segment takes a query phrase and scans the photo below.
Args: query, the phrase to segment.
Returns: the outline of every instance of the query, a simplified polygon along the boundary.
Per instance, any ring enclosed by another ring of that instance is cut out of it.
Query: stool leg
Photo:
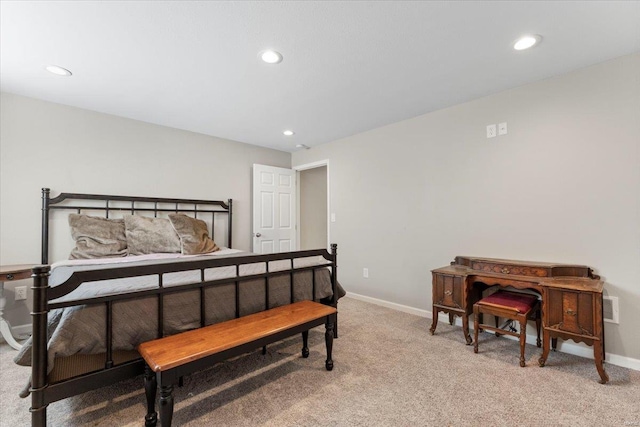
[[[480,326],[479,319],[479,309],[475,304],[473,308],[474,316],[474,353],[478,353],[478,338]]]
[[[497,330],[500,326],[499,322],[500,320],[499,316],[495,315],[494,316],[495,323],[495,327]],[[496,330],[494,333],[496,337],[499,337],[503,335],[504,334],[501,334]]]
[[[526,316],[524,319],[520,317],[520,332],[519,336],[520,346],[520,366],[522,367],[526,366],[524,354],[525,356],[526,336],[526,329],[527,321]]]

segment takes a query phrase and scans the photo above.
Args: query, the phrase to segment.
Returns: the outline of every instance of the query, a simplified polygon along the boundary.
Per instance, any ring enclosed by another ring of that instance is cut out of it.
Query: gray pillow
[[[174,230],[169,220],[165,218],[155,218],[131,215],[125,215],[124,217],[126,240],[129,254],[134,255],[157,253],[179,253],[181,249],[179,237]]]
[[[203,221],[183,214],[169,214],[169,219],[180,239],[181,245],[181,251],[183,255],[191,255],[208,253],[217,251],[220,249],[216,244],[209,236],[207,224]]]
[[[123,219],[110,219],[79,214],[70,214],[68,218],[72,236],[76,243],[76,247],[70,253],[70,259],[84,259],[114,257],[123,257],[127,255],[127,242],[125,234],[125,225]]]

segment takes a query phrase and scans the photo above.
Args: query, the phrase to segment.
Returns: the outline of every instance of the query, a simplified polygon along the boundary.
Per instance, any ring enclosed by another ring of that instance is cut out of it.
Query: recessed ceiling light
[[[296,147],[297,148],[310,149],[310,147],[304,144],[297,144]]]
[[[283,56],[279,52],[272,50],[265,50],[259,53],[259,57],[265,62],[269,64],[275,64],[279,63],[283,60]]]
[[[291,130],[284,130],[283,133],[285,136],[291,136],[295,134],[295,132]]]
[[[59,66],[53,65],[48,65],[47,67],[46,65],[46,70],[54,74],[62,76],[70,76],[73,74],[68,70]]]
[[[540,42],[542,38],[540,35],[527,35],[520,38],[515,42],[513,46],[515,50],[524,50],[530,48],[534,46]]]

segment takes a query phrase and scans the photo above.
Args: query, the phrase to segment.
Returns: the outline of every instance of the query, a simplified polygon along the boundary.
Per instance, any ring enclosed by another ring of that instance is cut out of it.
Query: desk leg
[[[0,333],[5,340],[10,346],[16,350],[20,350],[22,347],[14,338],[11,333],[10,325],[5,321],[3,317],[3,313],[6,302],[4,295],[4,282],[0,282]]]
[[[16,350],[20,350],[22,347],[14,338],[11,333],[10,328],[8,324],[4,319],[0,317],[0,332],[2,336],[9,345]]]
[[[437,325],[438,321],[438,309],[434,306],[432,306],[432,316],[433,316],[432,320],[432,324],[430,328],[430,331],[431,335],[434,335]]]
[[[465,312],[462,316],[463,329],[463,333],[465,337],[467,345],[471,345],[473,341],[469,333],[469,317]]]
[[[543,351],[541,356],[539,359],[539,366],[544,368],[549,353],[550,347],[550,338],[548,330],[547,331],[544,327],[543,330],[543,334],[542,343]]]
[[[8,300],[4,296],[4,282],[0,282],[0,333],[4,338],[5,341],[12,347],[17,350],[20,350],[22,347],[13,337],[11,334],[11,329],[9,326],[9,324],[2,316],[4,312],[4,307]]]
[[[609,380],[608,376],[604,369],[603,362],[604,364],[604,350],[602,341],[594,341],[593,347],[594,345],[594,355],[596,367],[601,379],[600,382],[602,384],[606,384]]]

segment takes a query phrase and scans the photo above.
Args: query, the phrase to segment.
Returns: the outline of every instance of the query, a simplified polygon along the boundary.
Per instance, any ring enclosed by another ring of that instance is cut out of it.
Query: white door
[[[253,241],[252,252],[264,254],[297,250],[296,231],[296,172],[289,169],[253,164]]]

